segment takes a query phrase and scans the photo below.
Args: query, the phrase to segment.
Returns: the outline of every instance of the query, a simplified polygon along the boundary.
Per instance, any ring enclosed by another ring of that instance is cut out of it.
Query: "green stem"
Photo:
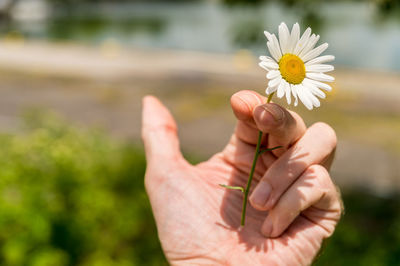
[[[242,209],[241,226],[244,226],[245,222],[245,218],[247,205],[248,196],[250,188],[250,187],[253,177],[257,160],[260,153],[259,152],[261,144],[262,135],[263,135],[262,131],[259,131],[258,140],[254,157],[253,163],[251,169],[246,187],[244,193],[243,205]]]
[[[240,186],[230,186],[222,184],[219,184],[220,186],[225,188],[235,190],[240,190],[243,194],[244,192],[244,188]]]
[[[257,144],[251,169],[246,187],[244,192],[243,205],[242,209],[241,226],[244,226],[245,224],[246,209],[247,207],[248,196],[250,188],[254,173],[257,161],[258,158],[261,153],[260,154],[260,149],[263,132],[259,131]],[[268,96],[267,103],[271,103],[270,102],[274,93],[272,93]]]

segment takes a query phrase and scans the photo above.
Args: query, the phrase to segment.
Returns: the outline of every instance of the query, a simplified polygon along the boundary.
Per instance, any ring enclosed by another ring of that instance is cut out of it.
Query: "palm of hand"
[[[248,136],[249,130],[242,130],[247,126],[242,124],[240,129],[234,134],[226,148],[206,162],[193,166],[186,162],[180,154],[175,123],[167,110],[156,99],[149,99],[143,113],[143,134],[148,165],[146,172],[145,182],[154,214],[161,243],[166,256],[171,264],[196,265],[303,265],[310,264],[320,248],[323,240],[332,234],[340,215],[340,206],[337,194],[326,171],[324,182],[315,177],[320,174],[304,170],[312,164],[318,163],[328,155],[314,150],[311,154],[319,156],[308,156],[303,149],[294,149],[297,144],[291,148],[290,157],[280,160],[270,152],[263,153],[258,160],[252,186],[253,189],[267,170],[277,166],[279,161],[301,161],[300,157],[308,157],[308,165],[300,166],[302,170],[293,176],[303,181],[290,189],[292,201],[286,202],[283,209],[289,209],[291,213],[285,213],[294,219],[290,225],[280,229],[276,238],[265,238],[260,229],[269,212],[257,210],[248,204],[245,227],[241,228],[240,223],[242,208],[243,194],[239,191],[228,190],[218,185],[223,184],[245,187],[254,154],[255,146],[243,141],[243,133]],[[315,188],[320,188],[324,192],[311,201],[309,195],[314,194]],[[309,206],[300,209],[300,204],[309,201]],[[309,134],[308,142],[315,140],[315,135]],[[308,172],[308,176],[304,174],[298,178],[301,172]],[[318,186],[326,182],[329,186]],[[304,189],[300,186],[308,186],[312,188]],[[289,151],[283,154],[281,159],[289,153]],[[277,179],[284,177],[276,175]]]
[[[246,224],[245,228],[240,228],[240,220],[242,208],[243,194],[239,191],[226,190],[217,184],[225,184],[245,186],[248,178],[252,156],[254,156],[254,147],[238,140],[230,143],[224,151],[215,155],[211,159],[196,166],[189,165],[185,160],[178,160],[166,172],[157,174],[159,178],[151,178],[154,183],[146,185],[148,190],[156,190],[148,194],[155,195],[152,199],[152,205],[161,208],[154,211],[158,225],[159,234],[166,256],[172,264],[182,262],[185,266],[191,263],[195,265],[202,264],[210,265],[218,263],[233,265],[296,265],[310,262],[319,250],[319,243],[329,235],[323,228],[307,219],[307,216],[299,216],[287,231],[278,238],[265,238],[260,231],[261,225],[268,212],[255,210],[249,203],[246,215]],[[266,167],[261,158],[257,166],[252,188],[257,184],[261,174],[266,171]],[[227,258],[223,262],[220,258]]]

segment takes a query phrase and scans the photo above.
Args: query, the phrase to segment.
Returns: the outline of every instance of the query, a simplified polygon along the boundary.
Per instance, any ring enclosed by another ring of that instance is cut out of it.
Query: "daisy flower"
[[[286,95],[287,101],[290,105],[292,96],[294,97],[294,105],[297,106],[299,100],[310,110],[321,105],[318,98],[325,98],[325,94],[322,90],[329,91],[333,88],[324,82],[333,82],[335,78],[324,73],[334,70],[332,65],[322,64],[334,60],[334,56],[330,55],[319,56],[327,49],[328,44],[324,43],[314,48],[320,37],[319,35],[311,34],[311,29],[308,27],[300,38],[300,28],[298,23],[294,24],[290,33],[286,24],[282,22],[279,27],[279,41],[275,35],[265,31],[264,33],[268,40],[267,46],[271,56],[261,56],[259,65],[263,68],[268,71],[266,76],[269,80],[266,92],[267,95],[277,91],[277,97],[281,98]]]

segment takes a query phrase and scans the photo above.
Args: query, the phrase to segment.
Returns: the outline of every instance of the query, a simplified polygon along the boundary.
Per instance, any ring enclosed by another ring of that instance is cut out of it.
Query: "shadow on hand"
[[[289,240],[288,237],[272,239],[266,238],[261,232],[261,227],[269,211],[260,211],[253,208],[249,201],[247,204],[246,221],[244,228],[240,226],[242,211],[243,198],[244,194],[237,190],[226,189],[220,209],[221,216],[225,224],[218,223],[217,225],[236,233],[240,244],[244,244],[247,251],[252,250],[265,252],[269,249],[273,249],[274,241],[270,240],[278,240],[286,246]],[[246,187],[252,161],[246,162],[247,167],[243,167],[243,158],[249,158],[254,156],[255,147],[247,144],[245,145],[236,145],[233,152],[232,161],[228,162],[234,169],[230,177],[227,185],[232,186],[239,186]],[[285,152],[296,155],[290,156],[291,160],[287,162],[287,174],[291,174],[292,169],[299,168],[304,169],[308,166],[300,159],[306,157],[308,153],[302,153],[298,154],[298,149],[294,148]],[[259,157],[250,190],[249,197],[261,178],[268,170],[260,157],[267,154],[263,154]],[[305,197],[299,190],[299,205],[301,197]],[[275,178],[285,178],[285,176],[278,176]]]

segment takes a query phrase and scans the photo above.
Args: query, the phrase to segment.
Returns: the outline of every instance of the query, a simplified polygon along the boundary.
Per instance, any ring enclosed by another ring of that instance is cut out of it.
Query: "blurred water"
[[[314,32],[321,34],[321,42],[327,42],[331,45],[328,51],[336,56],[336,64],[348,66],[382,70],[400,70],[400,21],[395,16],[387,18],[377,8],[374,4],[367,2],[323,2],[303,8],[285,6],[276,2],[272,2],[258,6],[242,6],[230,7],[215,1],[203,1],[187,3],[139,3],[84,5],[68,10],[58,9],[42,20],[12,22],[3,28],[3,32],[17,31],[29,38],[38,38],[56,40],[69,40],[97,44],[111,39],[127,46],[193,50],[226,53],[231,53],[241,49],[250,49],[256,56],[266,52],[263,30],[275,31],[281,20],[291,24],[297,21],[301,23],[303,30],[305,26],[312,26]]]

